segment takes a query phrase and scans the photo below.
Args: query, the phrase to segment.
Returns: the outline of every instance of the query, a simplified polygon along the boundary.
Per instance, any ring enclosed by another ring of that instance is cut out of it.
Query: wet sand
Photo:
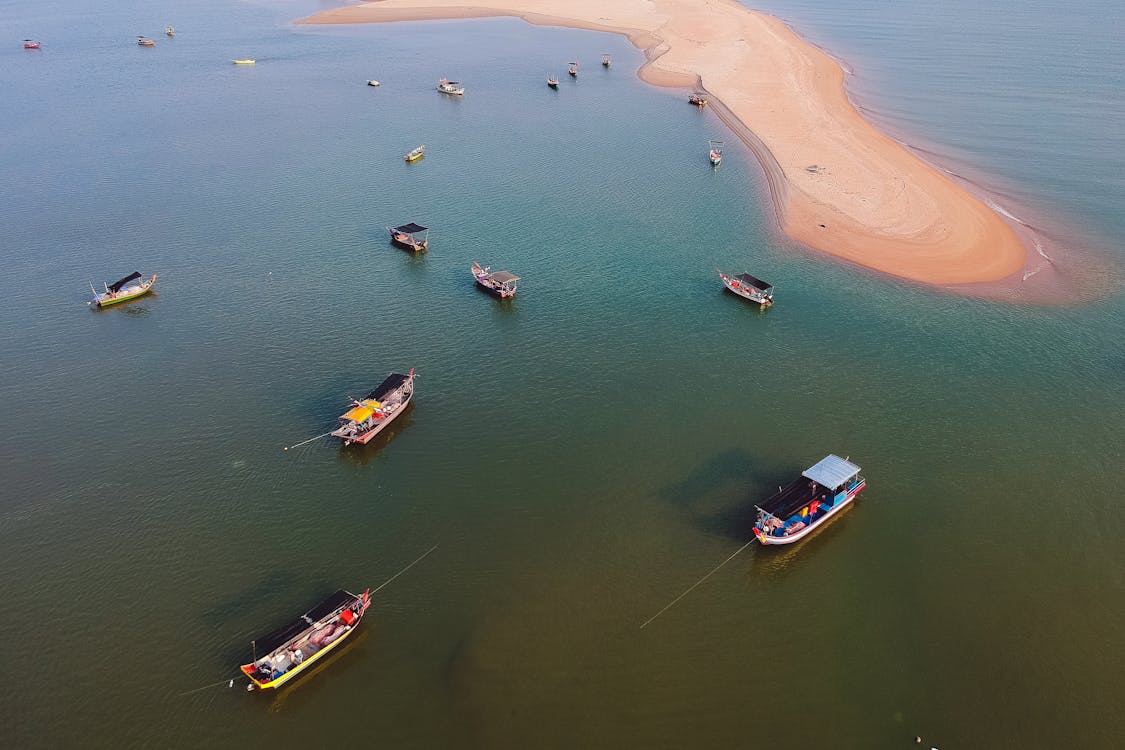
[[[648,60],[639,73],[642,79],[655,85],[703,88],[719,105],[720,115],[754,150],[765,169],[782,230],[792,238],[808,246],[865,267],[927,285],[1016,288],[1027,274],[1031,243],[982,200],[863,119],[847,96],[842,67],[822,50],[804,40],[780,20],[726,0],[624,0],[611,7],[595,0],[470,0],[385,0],[321,12],[299,22],[315,24],[383,22],[505,16],[519,17],[531,23],[621,33],[645,53]]]

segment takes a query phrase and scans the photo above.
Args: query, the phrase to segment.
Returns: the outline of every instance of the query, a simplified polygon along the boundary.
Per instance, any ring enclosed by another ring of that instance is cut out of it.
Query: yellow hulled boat
[[[236,65],[252,65],[256,64],[256,59],[235,59],[231,62]]]
[[[142,278],[140,272],[135,272],[111,284],[105,283],[106,292],[100,294],[94,291],[91,284],[91,289],[94,293],[94,298],[91,303],[97,307],[102,308],[139,298],[151,292],[157,277],[154,273],[149,279],[134,284],[130,283]]]

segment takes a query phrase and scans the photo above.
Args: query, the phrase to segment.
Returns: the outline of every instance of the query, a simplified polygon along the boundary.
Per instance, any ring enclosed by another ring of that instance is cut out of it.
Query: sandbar
[[[1028,259],[1028,247],[1010,224],[976,195],[879,130],[859,113],[847,95],[844,70],[835,59],[797,34],[782,21],[729,0],[383,0],[320,12],[297,23],[340,24],[512,16],[536,24],[621,33],[647,55],[639,77],[656,85],[703,88],[719,104],[720,117],[753,148],[765,170],[781,230],[800,243],[867,268],[920,283],[947,286],[1018,282]]]

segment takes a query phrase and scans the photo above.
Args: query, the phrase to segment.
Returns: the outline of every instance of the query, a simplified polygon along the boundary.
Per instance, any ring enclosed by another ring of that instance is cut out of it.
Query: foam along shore
[[[727,0],[596,0],[385,0],[320,12],[298,23],[327,24],[512,16],[537,24],[615,32],[625,35],[649,58],[639,75],[654,85],[702,87],[739,122],[728,124],[748,141],[765,167],[782,229],[793,239],[824,252],[875,270],[910,280],[937,285],[976,284],[1015,278],[1027,262],[1027,248],[1010,225],[981,200],[877,129],[860,115],[846,95],[842,66],[824,52],[801,38],[780,20]]]

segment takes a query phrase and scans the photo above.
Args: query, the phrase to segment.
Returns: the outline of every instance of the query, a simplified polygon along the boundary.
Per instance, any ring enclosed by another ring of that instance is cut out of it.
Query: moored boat
[[[392,373],[377,387],[371,391],[361,400],[352,400],[352,408],[339,417],[340,426],[330,434],[343,440],[345,447],[354,443],[366,444],[395,419],[402,414],[412,398],[414,387],[414,368],[407,374]]]
[[[559,81],[557,76],[548,76],[546,80],[547,85],[551,88],[557,90],[559,86]]]
[[[413,149],[404,156],[404,160],[407,162],[413,162],[423,158],[425,151],[425,147],[424,144]]]
[[[723,148],[724,142],[717,140],[710,140],[709,143],[710,150],[709,155],[709,159],[712,166],[720,166],[723,156]]]
[[[105,293],[98,293],[91,288],[94,293],[94,299],[90,302],[99,309],[138,298],[150,293],[157,277],[154,273],[149,279],[143,280],[136,284],[130,283],[142,278],[140,272],[136,271],[112,284],[105,283]]]
[[[36,40],[28,39],[24,39],[23,42],[23,48],[26,50],[37,50],[41,49],[41,42]]]
[[[396,227],[387,227],[392,244],[402,249],[415,252],[428,250],[428,228],[415,223],[409,223]],[[422,238],[417,237],[421,234]]]
[[[475,261],[471,267],[471,271],[477,284],[490,293],[502,299],[511,298],[516,294],[519,277],[507,271],[491,271],[490,266],[482,266]]]
[[[138,36],[137,45],[145,47],[151,47],[155,46],[155,41],[147,36]]]
[[[250,688],[267,689],[278,688],[296,677],[345,641],[356,629],[370,605],[370,588],[360,596],[341,589],[287,625],[252,641],[253,661],[239,668],[251,681]]]
[[[758,541],[764,545],[783,545],[798,542],[826,523],[851,503],[859,492],[865,488],[866,480],[860,474],[860,467],[843,458],[831,454],[802,473],[800,477],[757,506],[758,516],[753,531]]]
[[[611,55],[607,53],[602,55],[602,59],[601,62],[604,67],[609,68],[612,63]]]
[[[381,85],[380,81],[373,79],[371,79],[366,81],[366,85],[373,87],[378,87]]]
[[[703,107],[707,105],[709,101],[705,93],[700,92],[694,92],[688,96],[688,102],[698,107]]]
[[[773,302],[774,286],[747,273],[728,275],[719,271],[720,277],[726,289],[739,296],[759,304],[763,307],[771,306]]]
[[[579,69],[579,65],[578,62],[570,62],[568,72],[572,77],[577,78]]]
[[[464,95],[465,87],[461,86],[459,81],[455,81],[442,78],[438,82],[437,90],[442,93],[459,96]]]
[[[256,65],[256,59],[232,59],[232,63],[236,65]]]
[[[166,36],[170,37],[174,37],[175,31],[172,25],[166,25],[165,32]]]

